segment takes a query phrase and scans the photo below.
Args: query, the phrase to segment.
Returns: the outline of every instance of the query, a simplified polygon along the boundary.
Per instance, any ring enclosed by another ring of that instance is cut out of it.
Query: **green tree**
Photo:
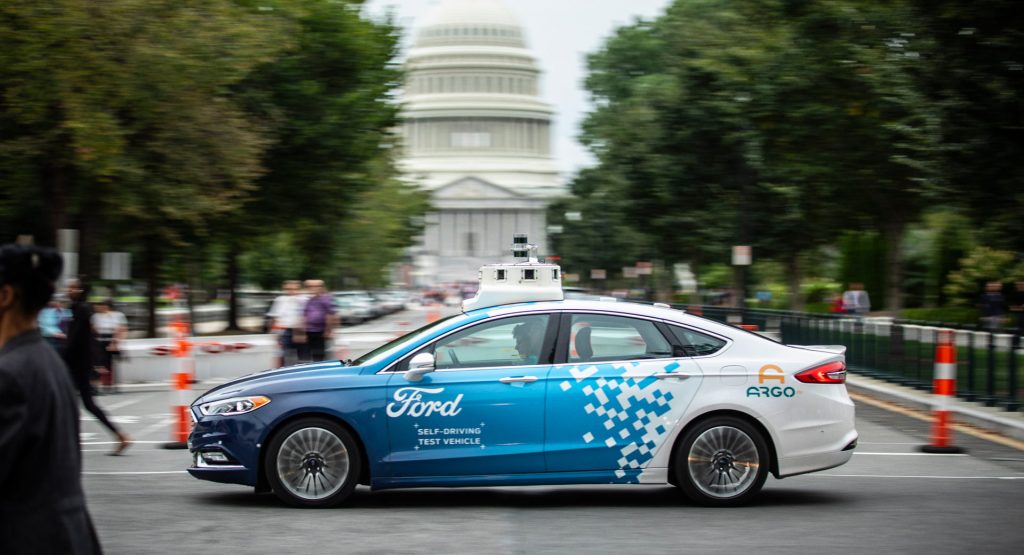
[[[2,138],[3,167],[13,167],[12,186],[48,203],[52,229],[74,225],[81,230],[82,270],[95,269],[97,246],[105,233],[112,243],[142,245],[144,273],[150,286],[150,333],[154,332],[155,293],[161,255],[209,232],[209,223],[238,209],[250,196],[267,140],[259,124],[237,106],[230,91],[255,65],[273,57],[285,41],[265,19],[255,17],[228,1],[167,1],[117,0],[100,3],[75,0],[41,4],[19,1],[4,3],[0,25],[0,44],[4,45],[3,73]]]
[[[422,230],[424,213],[429,209],[428,194],[390,174],[393,169],[381,163],[378,167],[378,185],[362,192],[355,200],[358,209],[342,221],[332,274],[334,283],[343,284],[348,277],[365,287],[381,287],[389,284],[387,271],[395,263],[403,259],[404,253]]]
[[[639,260],[651,260],[653,251],[648,244],[649,239],[628,222],[628,200],[619,196],[623,188],[604,185],[607,179],[617,179],[594,169],[585,169],[570,183],[570,189],[576,198],[560,200],[550,205],[547,218],[549,225],[561,228],[561,232],[550,235],[552,253],[560,257],[560,264],[566,273],[577,273],[580,277],[580,283],[586,286],[601,289],[606,288],[610,279],[618,278],[622,267],[632,266]],[[604,269],[607,273],[607,280],[590,279],[592,269]]]
[[[261,156],[265,172],[257,179],[254,201],[228,219],[222,220],[219,234],[228,245],[227,262],[230,298],[229,326],[236,327],[237,304],[234,293],[239,277],[238,259],[247,250],[265,244],[258,237],[269,232],[276,240],[287,238],[295,252],[292,275],[324,278],[331,282],[337,270],[336,256],[353,227],[344,225],[362,209],[375,210],[380,229],[402,229],[393,223],[408,218],[404,197],[361,196],[376,187],[396,192],[385,176],[390,175],[394,153],[394,129],[399,111],[393,95],[402,76],[395,62],[400,35],[390,20],[370,21],[360,14],[361,0],[275,0],[265,1],[235,0],[251,12],[291,31],[292,41],[276,57],[259,66],[232,89],[242,98],[247,111],[265,124],[273,141]],[[381,206],[361,207],[362,200],[383,201]],[[384,249],[376,254],[398,255],[393,249]],[[409,241],[409,235],[387,241]],[[400,201],[388,210],[390,200]]]
[[[1020,124],[1020,115],[1024,110],[1024,73],[1020,53],[1024,48],[1024,19],[1019,1],[1007,0],[913,0],[914,18],[934,44],[921,79],[924,90],[941,111],[943,146],[941,162],[947,202],[967,207],[983,243],[999,248],[1024,252],[1024,187],[1024,168],[1020,163],[1024,141],[1024,128]]]
[[[266,172],[257,181],[258,195],[245,214],[243,228],[258,233],[261,229],[288,228],[297,250],[308,253],[299,273],[327,275],[333,268],[333,262],[322,253],[333,252],[342,239],[338,227],[357,209],[359,194],[382,184],[377,166],[392,163],[398,107],[393,94],[400,85],[401,73],[396,63],[399,33],[390,20],[370,21],[360,14],[361,1],[300,0],[240,1],[268,18],[286,24],[294,33],[294,42],[277,57],[260,66],[234,88],[244,97],[247,109],[267,124],[275,140],[262,157]]]
[[[970,306],[976,304],[987,282],[994,281],[1006,284],[1024,279],[1024,262],[1018,261],[1014,253],[983,246],[979,246],[971,250],[960,262],[960,268],[949,275],[945,290],[950,299],[950,304],[954,306]]]
[[[620,28],[601,50],[590,57],[587,83],[597,106],[584,123],[583,139],[598,156],[601,171],[619,178],[605,180],[605,187],[621,187],[620,197],[630,199],[624,215],[666,261],[725,261],[729,244],[755,244],[756,255],[785,260],[793,303],[800,305],[801,255],[836,239],[844,228],[879,229],[892,247],[886,261],[890,282],[889,308],[898,308],[901,277],[900,244],[906,226],[915,220],[933,193],[939,122],[937,109],[916,85],[932,43],[919,35],[906,0],[871,5],[850,1],[815,2],[691,0],[674,2],[661,17]],[[740,272],[737,287],[746,281]]]

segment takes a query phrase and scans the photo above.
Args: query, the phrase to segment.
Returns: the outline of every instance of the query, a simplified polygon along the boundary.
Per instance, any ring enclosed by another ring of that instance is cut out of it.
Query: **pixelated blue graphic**
[[[575,379],[564,380],[559,386],[568,395],[566,407],[582,407],[582,412],[567,415],[579,428],[582,439],[588,444],[599,442],[607,446],[608,466],[617,468],[615,474],[618,483],[638,483],[639,470],[652,459],[658,446],[662,444],[676,419],[669,417],[673,395],[666,384],[652,375],[658,372],[671,372],[680,368],[678,361],[667,361],[663,368],[649,363],[641,367],[639,362],[620,364],[588,364],[564,367]],[[583,395],[583,400],[576,399],[576,395]],[[603,376],[595,379],[588,376],[596,375]],[[636,375],[642,371],[647,375]]]

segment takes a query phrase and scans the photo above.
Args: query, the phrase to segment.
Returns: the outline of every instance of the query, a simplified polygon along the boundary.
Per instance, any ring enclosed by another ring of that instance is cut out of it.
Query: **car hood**
[[[247,393],[252,390],[276,386],[281,382],[315,376],[324,375],[336,376],[357,375],[361,373],[362,367],[354,366],[345,366],[341,361],[330,361],[328,362],[308,363],[273,369],[269,369],[249,374],[210,389],[193,403],[196,404]]]

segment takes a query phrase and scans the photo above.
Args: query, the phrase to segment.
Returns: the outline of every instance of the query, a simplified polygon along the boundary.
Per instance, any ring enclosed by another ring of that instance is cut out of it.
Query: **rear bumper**
[[[843,465],[852,458],[858,436],[856,431],[851,431],[843,442],[844,448],[843,450],[809,454],[793,457],[780,458],[778,462],[778,477],[783,478],[813,472],[825,470]]]

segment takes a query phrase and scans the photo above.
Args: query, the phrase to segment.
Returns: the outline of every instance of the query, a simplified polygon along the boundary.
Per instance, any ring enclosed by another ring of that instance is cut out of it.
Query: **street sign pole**
[[[742,311],[745,306],[747,273],[747,267],[752,264],[752,248],[748,245],[736,245],[732,247],[732,264],[734,268],[734,291],[735,293],[734,306]]]

